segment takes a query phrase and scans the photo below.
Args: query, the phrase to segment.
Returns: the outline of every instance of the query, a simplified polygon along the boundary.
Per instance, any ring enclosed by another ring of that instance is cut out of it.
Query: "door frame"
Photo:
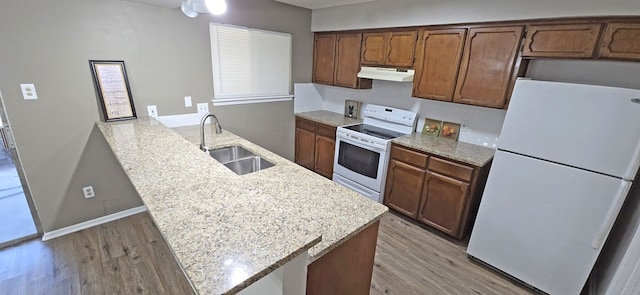
[[[8,151],[15,165],[22,187],[37,233],[10,241],[0,243],[0,248],[4,248],[36,237],[41,237],[43,234],[43,230],[29,186],[29,184],[24,171],[21,159],[20,154],[14,143],[12,147]],[[9,141],[14,142],[13,132],[4,105],[4,100],[1,89],[0,92],[0,115],[3,122],[2,127],[5,131]]]

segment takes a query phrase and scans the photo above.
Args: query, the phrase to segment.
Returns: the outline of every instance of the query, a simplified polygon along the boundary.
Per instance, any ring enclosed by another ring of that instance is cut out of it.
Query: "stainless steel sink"
[[[242,175],[258,171],[275,166],[274,164],[256,155],[252,152],[247,150],[240,146],[229,146],[210,150],[209,153],[212,157],[237,174]]]
[[[240,146],[229,146],[227,147],[218,148],[208,151],[213,158],[222,163],[226,163],[232,161],[253,156],[257,156],[255,154],[247,150]]]
[[[256,156],[246,158],[237,160],[226,163],[224,163],[224,167],[225,166],[237,174],[242,175],[262,170],[274,166],[274,164],[260,157]]]

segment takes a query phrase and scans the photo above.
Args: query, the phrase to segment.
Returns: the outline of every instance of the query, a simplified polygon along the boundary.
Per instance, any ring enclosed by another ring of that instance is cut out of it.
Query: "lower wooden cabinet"
[[[418,216],[418,208],[419,208],[423,185],[425,180],[425,170],[421,169],[399,161],[391,159],[389,164],[387,181],[385,189],[385,205],[398,211],[408,216],[415,218]]]
[[[314,171],[319,174],[332,180],[335,148],[335,134],[333,138],[323,136],[319,134],[316,134],[315,143],[314,167]]]
[[[295,162],[300,165],[309,169],[327,178],[332,179],[335,148],[335,137],[336,127],[330,126],[301,118],[296,116],[295,141]]]
[[[419,213],[417,219],[448,234],[456,236],[459,231],[461,224],[465,206],[467,202],[469,189],[469,183],[454,179],[437,173],[427,172]]]
[[[488,173],[489,163],[483,167],[475,167],[393,144],[391,150],[391,156],[388,169],[383,203],[394,210],[435,228],[455,238],[462,239],[468,234],[477,211]]]
[[[295,143],[295,162],[309,169],[314,169],[315,161],[315,125],[311,124],[298,124],[298,120],[296,120]]]

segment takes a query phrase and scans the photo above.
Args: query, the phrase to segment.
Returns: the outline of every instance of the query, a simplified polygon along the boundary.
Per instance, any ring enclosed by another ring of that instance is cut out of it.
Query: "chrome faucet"
[[[201,120],[200,125],[200,130],[201,140],[200,149],[205,152],[209,151],[205,144],[205,137],[204,126],[206,122],[206,121],[209,117],[213,117],[215,129],[215,133],[217,134],[221,134],[222,130],[218,120],[216,116],[215,115],[211,113],[207,113]]]

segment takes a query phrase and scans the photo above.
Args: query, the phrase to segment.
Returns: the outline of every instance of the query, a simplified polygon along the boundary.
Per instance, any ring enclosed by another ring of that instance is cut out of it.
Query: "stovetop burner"
[[[369,125],[363,124],[356,125],[346,126],[344,128],[365,134],[386,140],[388,140],[405,135],[405,134],[398,132],[390,130]]]

